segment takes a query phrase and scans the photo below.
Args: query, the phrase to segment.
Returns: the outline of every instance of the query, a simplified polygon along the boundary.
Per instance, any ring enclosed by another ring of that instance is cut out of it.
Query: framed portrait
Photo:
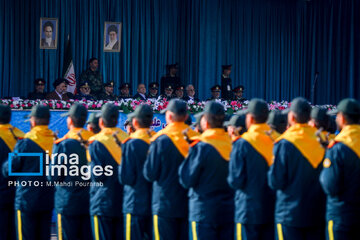
[[[121,42],[121,31],[122,23],[118,22],[105,22],[104,27],[104,52],[120,52]]]
[[[57,49],[58,29],[58,19],[56,18],[40,18],[40,49]]]

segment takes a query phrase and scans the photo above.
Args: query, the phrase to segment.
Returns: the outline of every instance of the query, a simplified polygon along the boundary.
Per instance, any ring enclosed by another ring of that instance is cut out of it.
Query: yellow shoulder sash
[[[206,143],[211,145],[212,146],[218,151],[222,158],[223,158],[227,161],[231,160],[230,159],[230,155],[232,148],[232,142],[230,136],[224,131],[225,130],[220,128],[217,128],[213,129],[209,129],[205,131],[201,136],[200,134],[199,140]]]
[[[0,138],[3,139],[3,140],[10,150],[13,151],[17,141],[15,138],[16,136],[19,140],[20,139],[24,138],[25,134],[25,133],[9,124],[0,124]],[[13,133],[11,133],[11,128],[12,130]]]
[[[344,144],[349,147],[352,151],[354,151],[359,158],[360,158],[360,125],[356,124],[357,125],[348,125],[343,128],[339,134],[335,137],[335,141],[338,142],[340,142]]]
[[[129,138],[132,139],[139,139],[147,143],[148,144],[150,144],[150,139],[154,133],[153,131],[152,131],[148,128],[143,128],[135,131]]]
[[[52,152],[52,150],[54,139],[54,133],[49,129],[47,125],[39,125],[41,126],[36,126],[31,129],[30,132],[26,133],[24,137],[25,138],[32,140],[34,142],[44,150],[46,152],[47,150],[50,156]]]
[[[125,139],[120,139],[125,136],[121,133],[120,133],[118,128],[104,128],[97,134],[93,136],[89,139],[90,144],[91,143],[95,141],[98,141],[104,145],[104,146],[108,151],[116,162],[119,164],[121,163],[121,153],[122,155],[121,147],[117,144],[115,139],[113,135],[116,132],[118,132],[116,136],[117,136],[120,141]]]

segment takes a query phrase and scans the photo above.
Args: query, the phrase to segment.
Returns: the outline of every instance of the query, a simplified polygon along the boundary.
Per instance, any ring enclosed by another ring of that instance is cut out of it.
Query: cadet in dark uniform
[[[75,95],[75,99],[78,100],[83,100],[88,101],[86,100],[93,101],[95,100],[95,97],[89,93],[91,93],[91,90],[88,82],[84,82],[79,85],[79,93]]]
[[[147,98],[153,98],[157,99],[159,95],[158,93],[159,85],[159,84],[155,82],[151,82],[148,87],[149,89],[149,95],[148,93]]]
[[[192,144],[188,156],[179,168],[179,175],[181,185],[189,189],[189,233],[191,239],[207,240],[218,239],[233,239],[234,233],[234,192],[228,184],[226,179],[229,173],[228,168],[232,146],[231,140],[227,133],[224,131],[223,124],[225,117],[224,106],[216,102],[208,102],[205,106],[201,124],[204,131],[197,141]]]
[[[327,113],[327,109],[324,108],[314,107],[311,112],[311,120],[309,121],[309,125],[318,129],[317,133],[318,139],[326,148],[329,142],[329,141],[334,139],[336,135],[330,134],[327,130],[329,129],[330,125],[330,117]]]
[[[34,84],[34,88],[35,88],[33,92],[29,93],[28,98],[29,99],[33,100],[40,99],[46,99],[46,97],[47,93],[44,91],[45,85],[45,80],[41,78],[37,79],[35,79]]]
[[[232,81],[230,77],[230,76],[232,65],[223,65],[222,67],[221,86],[221,90],[222,94],[221,97],[226,100],[230,100],[233,99],[232,92]]]
[[[160,99],[167,99],[165,100],[169,101],[174,98],[173,91],[174,90],[173,86],[169,84],[170,85],[166,85],[165,88],[165,93],[160,95]]]
[[[327,239],[332,240],[347,240],[360,239],[360,232],[359,228],[360,224],[360,134],[360,103],[354,99],[344,99],[338,104],[336,121],[341,131],[335,138],[335,141],[329,145],[323,165],[323,169],[320,176],[320,182],[327,196],[327,207],[326,211],[327,229]]]
[[[132,123],[135,130],[128,139],[123,142],[122,149],[122,161],[119,167],[119,180],[124,185],[123,210],[125,225],[125,239],[132,239],[137,240],[148,239],[148,240],[152,239],[152,234],[151,199],[151,192],[152,186],[150,182],[146,181],[143,175],[143,169],[150,143],[151,133],[150,127],[152,123],[153,115],[153,111],[149,105],[139,105],[134,112],[128,115],[128,118]]]
[[[73,176],[69,175],[65,176],[59,172],[58,166],[67,166],[67,168],[74,166],[80,168],[87,165],[86,148],[87,140],[94,134],[82,128],[84,127],[87,116],[87,109],[82,104],[74,103],[69,110],[70,111],[61,116],[67,116],[67,126],[69,130],[65,136],[56,140],[53,149],[54,158],[55,163],[50,165],[51,171],[54,171],[54,175],[48,177],[50,181],[66,183],[70,184],[70,186],[55,186],[55,208],[57,215],[57,233],[60,239],[91,239],[91,234],[90,217],[88,212],[89,208],[89,186],[77,186],[74,182],[82,182],[86,184],[89,180],[89,178],[84,180],[80,174]],[[63,157],[59,154],[65,154],[69,160],[71,154],[77,154],[79,162],[70,164],[69,162],[64,162]]]
[[[234,142],[230,160],[228,181],[231,187],[236,190],[235,203],[235,207],[236,239],[240,239],[269,240],[274,239],[274,216],[275,194],[268,186],[267,173],[272,162],[273,141],[266,133],[271,129],[266,123],[268,116],[269,110],[266,102],[259,99],[252,99],[248,106],[246,117],[246,123],[248,131],[242,135],[240,139]]]
[[[132,98],[132,96],[130,94],[130,89],[131,87],[129,83],[124,83],[119,87],[120,91],[120,94],[118,98],[121,99],[125,99]]]
[[[245,87],[241,85],[236,87],[233,90],[233,100],[243,102],[247,100],[243,97],[244,88]]]
[[[113,172],[111,176],[99,175],[92,173],[92,183],[102,182],[103,186],[92,185],[90,192],[90,211],[92,223],[93,237],[97,240],[106,240],[108,239],[119,240],[123,239],[123,222],[122,207],[123,189],[118,180],[118,166],[121,162],[122,151],[120,146],[122,141],[126,139],[129,136],[119,128],[116,127],[118,122],[119,114],[117,107],[113,104],[107,103],[102,107],[99,122],[101,132],[90,138],[89,152],[91,159],[91,165],[93,169],[100,166],[104,168],[111,167]]]
[[[267,134],[275,141],[278,137],[286,131],[288,123],[287,118],[287,114],[283,113],[283,112],[278,110],[274,110],[269,113],[269,115],[268,119],[266,123],[268,124],[271,129]]]
[[[188,239],[188,223],[187,219],[188,213],[188,204],[187,191],[180,185],[177,173],[180,165],[189,152],[189,145],[184,138],[183,131],[189,127],[184,123],[188,116],[187,111],[187,106],[185,102],[177,99],[172,99],[169,103],[166,109],[165,117],[168,124],[165,128],[152,137],[151,143],[146,161],[144,165],[144,175],[147,180],[153,183],[152,204],[152,209],[154,229],[154,239],[170,239],[174,240],[178,239],[184,240]],[[190,138],[195,135],[195,131],[189,130],[188,134]]]
[[[247,130],[245,122],[246,114],[242,113],[243,114],[236,114],[231,117],[229,121],[225,121],[224,123],[224,127],[226,127],[227,132],[230,137],[232,140],[234,142],[241,138],[241,135],[247,131]]]
[[[103,76],[99,70],[98,72],[98,67],[99,63],[97,58],[91,58],[89,61],[89,68],[85,71],[81,73],[79,81],[80,83],[87,82],[89,84],[92,94],[96,97],[101,94],[103,85]]]
[[[182,85],[178,85],[175,90],[175,97],[179,99],[183,99],[184,101],[183,97],[184,99],[184,86]]]
[[[268,179],[270,187],[276,191],[275,222],[276,226],[275,228],[278,239],[324,239],[325,209],[325,197],[320,185],[319,178],[325,151],[318,141],[315,134],[316,129],[308,125],[310,118],[311,107],[305,99],[300,97],[294,99],[291,103],[290,111],[288,114],[288,120],[290,127],[276,140],[273,151],[274,157],[274,161],[268,173]]]
[[[99,133],[101,129],[100,130],[99,123],[99,117],[96,112],[94,112],[90,114],[87,122],[87,130],[94,133],[95,134]]]
[[[166,94],[164,89],[170,85],[171,85],[173,90],[174,89],[179,85],[182,83],[181,82],[180,78],[176,75],[178,71],[178,65],[177,63],[175,64],[166,65],[167,73],[167,75],[162,77],[160,81],[161,85],[161,94]]]
[[[16,239],[15,226],[14,202],[15,192],[16,188],[12,185],[9,185],[9,181],[15,180],[10,178],[5,179],[3,175],[0,173],[0,235],[0,239],[8,240],[12,240]],[[16,128],[9,124],[11,119],[11,108],[7,105],[0,105],[0,168],[8,159],[8,154],[14,150],[15,145],[17,141],[23,138],[25,134],[20,130]]]
[[[220,97],[221,89],[220,85],[216,85],[212,87],[211,88],[211,98],[210,98],[205,101],[218,100],[223,100]]]
[[[31,130],[26,134],[23,139],[17,142],[13,152],[18,153],[36,153],[42,155],[43,159],[41,166],[39,157],[29,156],[21,156],[15,155],[11,161],[11,170],[15,177],[17,173],[39,173],[39,169],[43,169],[45,173],[40,176],[18,176],[15,181],[22,182],[38,182],[40,186],[30,185],[24,186],[20,184],[16,187],[15,201],[16,230],[18,239],[27,239],[48,240],[50,237],[50,228],[52,212],[54,205],[54,191],[53,187],[47,185],[47,179],[45,174],[46,154],[51,154],[54,138],[54,134],[48,127],[50,116],[50,112],[48,106],[37,105],[32,108],[30,116]],[[5,176],[10,175],[9,171],[8,161],[3,166],[3,172]]]
[[[98,99],[110,101],[116,101],[117,99],[117,98],[114,93],[114,83],[115,82],[111,81],[104,84],[104,89],[102,93],[100,94]]]

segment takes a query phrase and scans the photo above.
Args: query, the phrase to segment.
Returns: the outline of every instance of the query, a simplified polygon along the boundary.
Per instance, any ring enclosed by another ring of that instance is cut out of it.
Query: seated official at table
[[[39,99],[45,99],[46,97],[46,92],[44,91],[45,87],[45,83],[46,83],[44,79],[42,78],[37,78],[39,79],[35,79],[34,84],[34,91],[29,93],[28,95],[28,99],[34,100]]]
[[[172,85],[170,84],[169,84],[165,86],[165,93],[160,95],[160,99],[167,99],[165,100],[169,101],[174,98],[173,91],[174,90]]]
[[[69,101],[69,98],[67,94],[67,86],[69,83],[66,79],[60,78],[59,78],[55,80],[53,84],[54,89],[55,90],[47,94],[46,99],[51,100],[60,100]]]
[[[195,97],[195,89],[193,85],[191,84],[189,84],[186,88],[186,95],[183,99],[186,101],[192,100],[193,101],[198,101],[196,102],[200,101],[199,99]]]
[[[207,101],[214,100],[223,100],[220,97],[221,89],[220,85],[216,85],[214,86],[210,89],[211,91],[211,98],[207,99]]]
[[[236,87],[233,90],[233,100],[238,101],[242,101],[242,102],[247,100],[247,99],[243,97],[244,87],[245,86],[240,85]]]
[[[134,96],[133,98],[135,99],[144,100],[145,102],[146,98],[146,89],[145,84],[141,83],[139,83],[137,87],[137,92]]]
[[[88,82],[86,81],[82,83],[81,82],[79,89],[79,93],[75,95],[75,99],[80,100],[87,100],[94,101],[95,99],[95,97],[89,93],[91,93],[91,90]]]
[[[114,93],[114,83],[115,82],[111,81],[106,83],[105,82],[103,92],[99,95],[99,99],[104,100],[112,101],[116,101],[117,99],[116,95]]]
[[[151,82],[148,87],[149,89],[149,95],[148,93],[147,98],[156,98],[156,100],[159,96],[158,92],[159,86],[159,84],[155,82]]]
[[[132,96],[130,94],[130,89],[131,87],[129,83],[124,83],[119,87],[120,91],[119,100],[121,99],[125,99],[132,98]]]

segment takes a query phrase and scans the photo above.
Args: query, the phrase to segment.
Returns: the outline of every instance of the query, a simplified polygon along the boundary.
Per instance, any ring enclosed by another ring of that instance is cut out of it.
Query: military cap
[[[176,87],[176,90],[184,90],[184,86],[182,85],[180,85]]]
[[[298,97],[292,100],[290,108],[286,110],[284,110],[284,113],[287,113],[291,111],[297,114],[301,115],[305,114],[309,116],[307,117],[310,118],[311,107],[310,105],[306,99],[301,97]]]
[[[233,65],[222,65],[222,69],[225,70],[231,70],[232,66]]]
[[[233,89],[233,92],[237,93],[238,92],[243,92],[245,88],[243,88],[245,87],[241,85],[236,87]]]
[[[99,117],[97,113],[94,112],[90,114],[88,119],[87,121],[88,125],[90,123],[97,125],[98,125],[99,121]]]
[[[33,117],[43,119],[49,119],[50,117],[50,111],[48,106],[42,105],[36,105],[32,107],[31,113],[27,116],[28,118]]]
[[[348,115],[360,115],[360,103],[356,100],[352,98],[347,98],[342,100],[341,100],[338,105],[336,110],[330,111],[329,112],[330,115],[336,114],[339,112],[341,112]]]
[[[159,84],[155,82],[151,82],[149,85],[149,89],[158,89],[159,88]]]
[[[120,85],[119,89],[129,88],[130,90],[131,87],[129,83],[124,83]]]
[[[287,115],[278,110],[275,110],[270,112],[267,120],[267,124],[272,128],[273,128],[280,133],[283,133],[286,129],[288,123],[287,120]]]
[[[106,104],[102,106],[101,111],[102,112],[97,115],[98,116],[108,121],[117,121],[119,116],[119,112],[117,107],[113,104],[109,103],[106,103]]]
[[[145,104],[140,104],[142,105],[137,106],[134,112],[131,113],[127,115],[129,121],[130,121],[134,118],[146,120],[152,120],[153,116],[153,111],[151,107],[149,105]]]
[[[53,84],[54,89],[55,88],[62,83],[64,83],[68,85],[69,83],[69,81],[63,78],[59,78],[55,80]]]
[[[263,118],[267,118],[269,113],[268,105],[267,104],[264,100],[256,98],[254,98],[249,102],[248,107],[246,110],[242,110],[237,112],[237,114],[245,114],[249,113],[255,116]]]
[[[45,83],[46,83],[44,79],[40,78],[34,80],[34,85],[45,85]]]
[[[166,113],[164,112],[169,111],[178,115],[182,116],[187,114],[187,105],[185,101],[178,99],[172,99],[168,104],[166,108],[167,109],[162,110],[161,113]]]
[[[232,126],[237,127],[241,127],[246,128],[246,124],[245,122],[246,116],[245,114],[241,114],[241,115],[236,114],[231,117],[229,121],[225,121],[224,124],[225,127]]]
[[[87,117],[87,110],[85,106],[81,104],[77,103],[74,103],[70,108],[68,112],[61,114],[62,118],[64,116],[68,116],[81,119],[86,119]]]
[[[200,125],[201,118],[203,117],[204,113],[205,112],[200,112],[194,115],[195,119],[195,121],[191,126],[191,127],[195,127],[199,125]]]
[[[310,115],[312,119],[316,120],[320,125],[324,126],[328,126],[329,122],[329,115],[327,114],[327,110],[324,108],[314,107],[311,111],[311,115]]]
[[[0,120],[5,123],[6,123],[10,122],[11,116],[11,110],[9,106],[8,105],[0,104]]]
[[[211,86],[211,91],[219,91],[220,93],[221,89],[221,86],[220,85],[216,85],[212,87]]]
[[[104,87],[114,87],[114,82],[113,81],[109,81],[109,82],[104,83]]]
[[[170,84],[166,84],[168,85],[165,85],[164,89],[169,89],[173,90],[173,86]]]
[[[225,111],[224,106],[220,103],[214,101],[210,101],[205,104],[204,111],[202,112],[215,115],[225,115]]]
[[[88,87],[90,87],[88,82],[86,81],[82,82],[79,86],[79,88],[86,87],[90,88]]]

